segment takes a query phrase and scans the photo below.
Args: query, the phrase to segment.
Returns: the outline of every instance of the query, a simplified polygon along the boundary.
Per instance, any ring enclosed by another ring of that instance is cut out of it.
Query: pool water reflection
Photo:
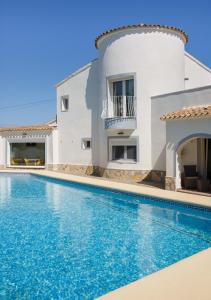
[[[121,193],[74,183],[70,183],[26,174],[5,174],[0,175],[0,299],[92,299],[163,268],[177,261],[210,247],[211,241],[211,212],[207,210],[202,210],[155,200],[144,197]]]

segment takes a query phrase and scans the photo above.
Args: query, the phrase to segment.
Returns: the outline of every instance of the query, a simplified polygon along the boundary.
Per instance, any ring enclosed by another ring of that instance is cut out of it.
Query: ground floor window
[[[112,146],[112,160],[117,160],[121,159],[128,160],[132,160],[136,161],[136,147],[135,145],[133,146]]]
[[[45,164],[45,143],[10,143],[10,165],[13,166],[44,166]]]
[[[109,159],[110,161],[129,162],[136,162],[137,160],[137,143],[136,139],[125,138],[127,139],[110,138],[109,141]]]
[[[89,138],[82,138],[82,148],[83,150],[90,149],[91,149],[91,139]]]

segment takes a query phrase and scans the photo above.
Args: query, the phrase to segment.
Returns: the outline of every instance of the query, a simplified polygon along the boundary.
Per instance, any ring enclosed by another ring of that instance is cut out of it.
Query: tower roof
[[[188,35],[182,30],[176,27],[172,26],[163,25],[155,24],[145,24],[141,23],[141,24],[130,25],[114,28],[104,32],[98,36],[97,37],[95,40],[95,44],[96,48],[99,48],[99,44],[100,40],[106,36],[116,32],[119,32],[130,29],[135,29],[139,28],[148,29],[155,29],[159,30],[166,29],[164,30],[174,31],[180,34],[186,44],[188,41]]]

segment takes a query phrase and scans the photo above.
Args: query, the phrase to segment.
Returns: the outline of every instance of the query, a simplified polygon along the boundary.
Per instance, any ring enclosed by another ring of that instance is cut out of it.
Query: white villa
[[[30,167],[60,170],[77,174],[90,174],[112,178],[127,179],[139,182],[146,180],[156,181],[165,184],[166,189],[175,190],[182,187],[203,189],[211,180],[211,70],[191,55],[185,51],[185,44],[189,41],[186,33],[175,27],[158,25],[138,24],[113,29],[102,34],[96,38],[95,45],[98,50],[98,58],[83,67],[57,84],[57,121],[42,125],[0,129],[0,162],[1,168],[25,168]]]

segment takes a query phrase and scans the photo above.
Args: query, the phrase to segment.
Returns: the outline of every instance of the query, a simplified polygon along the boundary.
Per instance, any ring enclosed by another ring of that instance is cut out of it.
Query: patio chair
[[[24,158],[24,161],[26,166],[30,166],[30,159]]]
[[[197,171],[197,169],[196,165],[184,165],[184,169],[183,180],[184,188],[187,189],[196,189],[197,187],[197,181],[199,178]]]
[[[24,160],[20,158],[12,158],[11,161],[11,165],[24,165]]]
[[[36,162],[36,166],[44,166],[45,163],[44,160],[40,159],[39,158]]]

